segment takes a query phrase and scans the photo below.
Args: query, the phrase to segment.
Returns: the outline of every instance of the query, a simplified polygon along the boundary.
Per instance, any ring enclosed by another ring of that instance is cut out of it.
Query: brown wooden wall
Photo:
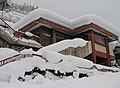
[[[40,39],[39,40],[35,40],[38,42],[42,44],[42,46],[44,46],[48,45],[52,43],[52,29],[50,29],[46,27],[41,26],[41,27],[38,28],[32,31],[31,32],[36,35],[40,37]]]
[[[52,29],[42,26],[39,27],[31,31],[31,34],[32,32],[35,36],[36,35],[40,37],[40,39],[33,39],[35,40],[40,43],[41,43],[42,46],[50,45],[50,44],[66,39],[70,39],[73,37],[69,35],[58,31],[56,29]]]

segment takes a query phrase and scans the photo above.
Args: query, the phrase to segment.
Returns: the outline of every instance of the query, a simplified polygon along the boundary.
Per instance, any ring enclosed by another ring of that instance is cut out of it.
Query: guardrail
[[[19,58],[20,60],[21,54],[17,54],[17,55],[10,57],[0,61],[0,66],[2,66],[10,62],[12,62]]]
[[[2,66],[11,62],[13,62],[17,60],[19,60],[23,58],[36,56],[41,58],[45,60],[47,62],[48,62],[42,55],[34,54],[17,54],[17,55],[10,57],[0,61],[0,66]]]
[[[41,58],[45,60],[47,62],[49,61],[41,55],[35,54],[17,54],[17,55],[10,57],[0,61],[0,66],[2,66],[11,62],[13,62],[19,60],[23,58],[36,56]],[[111,69],[101,68],[103,69],[98,69],[97,66],[93,65],[91,68],[79,67],[77,68],[87,69],[92,70],[90,69],[95,69],[99,71],[106,72],[118,72]]]

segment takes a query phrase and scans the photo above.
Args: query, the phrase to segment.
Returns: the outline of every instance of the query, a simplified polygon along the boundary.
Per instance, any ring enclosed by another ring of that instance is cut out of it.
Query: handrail
[[[11,62],[13,62],[20,59],[24,58],[29,57],[37,56],[43,59],[47,62],[49,61],[41,55],[37,54],[18,54],[13,56],[0,61],[0,66],[2,66]],[[95,69],[102,72],[118,72],[111,69],[104,68],[100,69],[96,67],[98,66],[93,65],[91,68],[79,67],[77,68],[90,69],[88,70]]]
[[[17,54],[17,55],[10,57],[0,61],[0,66],[2,66],[8,63],[15,61],[16,59],[20,59],[21,54]]]
[[[0,61],[0,66],[2,66],[11,62],[13,62],[22,58],[31,57],[36,56],[40,57],[46,61],[47,62],[48,62],[42,55],[34,54],[18,54],[13,56]]]

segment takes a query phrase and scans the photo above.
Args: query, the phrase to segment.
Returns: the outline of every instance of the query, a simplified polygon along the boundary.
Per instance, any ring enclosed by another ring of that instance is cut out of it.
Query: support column
[[[95,62],[96,64],[96,58],[95,45],[94,32],[95,31],[90,31],[90,37],[89,37],[91,42],[92,48],[92,58],[91,58],[94,64]]]
[[[106,43],[105,41],[106,50],[107,54],[106,52],[107,56],[107,65],[110,66],[111,66],[111,62],[109,61],[111,61],[110,58],[109,53],[110,55],[109,48],[108,41],[108,37],[106,37],[105,39]]]
[[[52,43],[56,43],[56,32],[53,28],[52,33]]]

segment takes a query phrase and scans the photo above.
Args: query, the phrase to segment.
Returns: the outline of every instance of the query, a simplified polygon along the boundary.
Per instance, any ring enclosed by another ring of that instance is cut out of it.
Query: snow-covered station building
[[[86,58],[93,61],[94,63],[98,63],[106,65],[110,65],[110,62],[113,58],[114,60],[114,54],[113,56],[112,50],[109,49],[109,42],[111,42],[115,40],[118,40],[118,35],[119,37],[118,31],[117,33],[118,28],[106,21],[102,18],[98,16],[89,14],[78,18],[76,19],[69,19],[55,13],[48,10],[42,9],[37,9],[29,14],[15,25],[14,28],[15,29],[24,32],[29,32],[35,35],[41,37],[39,38],[33,38],[43,46],[49,45],[56,42],[66,39],[81,38],[82,38],[88,41],[88,43],[86,46],[85,50],[83,50],[84,52],[83,58]],[[25,36],[21,34],[22,33],[16,32],[15,36]],[[76,53],[81,53],[82,52],[78,52]],[[76,54],[74,55],[77,56]],[[63,54],[65,54],[64,52]]]
[[[87,45],[84,48],[83,46],[82,53],[83,53],[82,57],[90,60],[94,62],[94,63],[107,65],[110,66],[110,62],[114,59],[114,56],[112,50],[110,50],[109,46],[109,42],[111,42],[117,40],[118,40],[119,33],[118,32],[119,29],[113,25],[102,18],[98,16],[89,14],[78,18],[76,19],[69,19],[55,13],[48,10],[42,9],[37,9],[29,14],[14,25],[13,30],[14,28],[17,32],[13,33],[18,37],[26,37],[26,38],[28,37],[21,32],[29,33],[28,32],[33,34],[37,36],[38,37],[33,37],[31,38],[38,42],[43,46],[46,46],[60,41],[66,39],[83,38],[83,39],[88,41]],[[78,51],[76,51],[72,52],[77,54],[67,53],[75,56],[81,56],[78,54],[82,52],[78,49]],[[64,53],[61,51],[62,54],[67,54],[65,53]]]

